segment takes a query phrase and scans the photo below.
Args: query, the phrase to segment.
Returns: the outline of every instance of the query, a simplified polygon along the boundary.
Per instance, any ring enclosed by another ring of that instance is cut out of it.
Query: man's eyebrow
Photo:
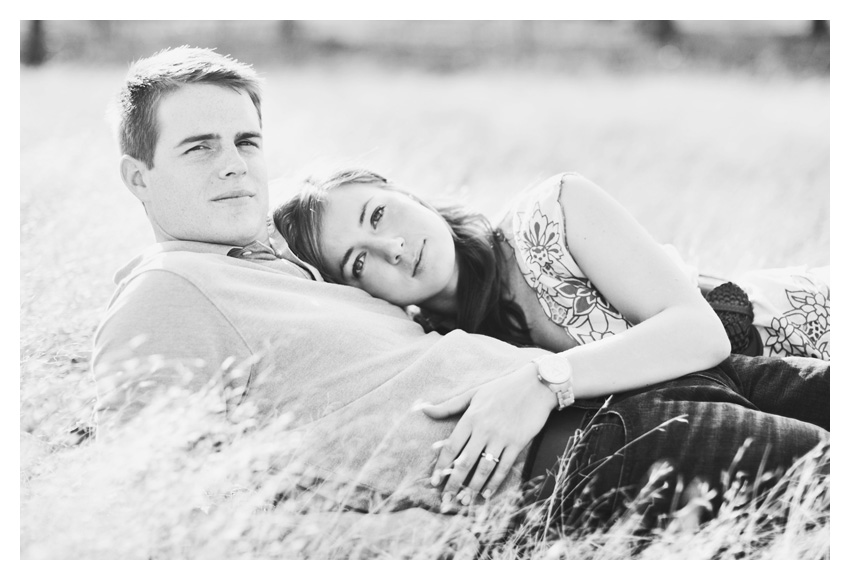
[[[185,138],[178,144],[174,148],[179,148],[185,145],[201,141],[212,140],[216,140],[220,139],[220,135],[213,133],[209,133],[207,134],[193,135]]]
[[[349,259],[353,251],[353,248],[349,248],[345,253],[341,261],[339,266],[340,272],[342,279],[346,279],[345,272],[345,265]],[[371,200],[371,198],[364,203],[361,212],[359,216],[359,225],[362,227],[365,216],[366,210],[368,205]]]
[[[210,140],[218,140],[221,138],[219,134],[215,133],[208,133],[206,134],[193,135],[183,139],[175,148],[179,148],[191,143]],[[244,131],[236,134],[236,139],[237,141],[248,138],[258,139],[262,139],[262,134],[255,131]]]
[[[240,140],[242,139],[249,138],[262,139],[262,135],[260,132],[250,131],[241,132],[236,135],[236,140]]]

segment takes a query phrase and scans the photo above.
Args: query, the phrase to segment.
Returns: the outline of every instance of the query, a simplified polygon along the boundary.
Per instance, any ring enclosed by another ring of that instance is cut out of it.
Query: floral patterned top
[[[584,274],[570,253],[566,238],[565,219],[559,199],[563,177],[569,174],[558,174],[546,180],[520,197],[510,210],[510,239],[519,268],[526,283],[535,293],[539,303],[547,317],[562,328],[578,344],[586,344],[623,331],[632,325],[601,293]],[[754,322],[764,345],[763,356],[805,356],[829,360],[830,314],[829,267],[819,269],[793,268],[753,271],[734,281],[748,293],[754,309]],[[670,256],[696,284],[697,274],[695,269],[686,265],[672,246],[663,246]]]
[[[539,302],[548,318],[563,328],[568,335],[579,344],[586,344],[614,334],[633,326],[608,301],[583,273],[571,255],[566,240],[565,220],[559,198],[563,173],[548,179],[521,197],[512,209],[512,236],[516,259],[525,281],[535,292]]]
[[[759,332],[764,347],[763,356],[799,356],[830,360],[830,299],[829,266],[821,268],[794,267],[751,271],[735,280],[748,294],[753,306],[754,314],[753,324]]]

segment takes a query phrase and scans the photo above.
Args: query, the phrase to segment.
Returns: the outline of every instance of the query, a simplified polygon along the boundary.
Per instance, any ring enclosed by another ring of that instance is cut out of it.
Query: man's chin
[[[157,242],[178,241],[200,242],[238,247],[242,247],[250,244],[255,241],[268,242],[268,235],[267,224],[265,215],[254,214],[248,219],[229,218],[209,220],[204,227],[197,227],[199,224],[192,228],[164,227],[169,224],[161,225],[152,221],[152,225]]]
[[[267,229],[264,223],[262,228],[247,231],[253,231],[253,233],[247,233],[241,232],[232,236],[227,236],[227,241],[223,241],[219,243],[241,247],[246,246],[256,241],[267,243],[269,236]]]
[[[267,222],[265,214],[256,214],[252,213],[249,220],[247,215],[240,216],[244,219],[235,219],[220,221],[216,225],[210,222],[206,237],[211,240],[218,240],[213,243],[242,247],[256,241],[267,242],[268,238]]]

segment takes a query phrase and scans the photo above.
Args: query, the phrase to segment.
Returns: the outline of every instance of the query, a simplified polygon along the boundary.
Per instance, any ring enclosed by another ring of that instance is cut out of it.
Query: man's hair
[[[159,131],[157,113],[159,104],[163,97],[188,84],[208,84],[230,88],[238,92],[245,92],[252,100],[262,124],[260,86],[260,80],[253,68],[230,57],[219,54],[210,49],[183,47],[163,50],[150,57],[141,59],[131,65],[115,104],[114,118],[121,152],[145,163],[148,168],[152,168]]]

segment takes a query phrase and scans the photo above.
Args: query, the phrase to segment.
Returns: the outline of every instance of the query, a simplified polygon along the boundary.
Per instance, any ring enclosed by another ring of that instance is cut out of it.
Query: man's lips
[[[213,202],[225,201],[243,198],[249,198],[254,197],[255,193],[245,190],[238,190],[236,191],[232,191],[218,196],[212,199]]]

